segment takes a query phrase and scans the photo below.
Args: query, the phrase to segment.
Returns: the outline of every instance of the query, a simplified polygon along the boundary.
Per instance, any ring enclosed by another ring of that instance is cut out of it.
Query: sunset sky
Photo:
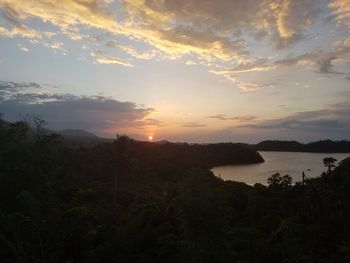
[[[195,142],[256,142],[266,139],[281,139],[305,141],[313,141],[321,139],[350,139],[350,0],[119,0],[0,0],[0,111],[8,121],[19,120],[29,113],[41,116],[48,122],[48,127],[57,130],[69,128],[82,129],[104,137],[114,137],[116,133],[125,134],[137,139],[146,140],[151,136],[156,140],[163,140]]]

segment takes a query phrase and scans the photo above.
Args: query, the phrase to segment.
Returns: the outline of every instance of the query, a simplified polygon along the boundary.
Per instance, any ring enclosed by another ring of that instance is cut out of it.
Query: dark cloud
[[[321,119],[319,120],[302,121],[298,120],[290,120],[282,121],[270,124],[269,123],[257,125],[246,125],[245,127],[255,128],[262,129],[297,129],[312,130],[327,129],[331,128],[332,129],[336,129],[340,128],[340,129],[348,127],[348,124],[343,123],[337,120],[327,119]]]
[[[322,59],[319,61],[318,62],[319,69],[318,72],[322,74],[344,74],[343,72],[335,71],[334,68],[333,61],[338,58],[334,56],[330,56],[332,57],[329,57]]]
[[[285,118],[266,120],[256,124],[242,125],[238,128],[244,128],[255,130],[257,134],[260,130],[274,131],[282,137],[284,136],[290,138],[292,135],[294,139],[303,138],[309,138],[309,140],[313,140],[329,138],[338,139],[348,139],[350,132],[350,103],[339,103],[330,106],[330,107],[323,110],[299,112]]]
[[[205,132],[190,134],[186,137],[189,141],[196,142],[241,142],[256,143],[266,139],[287,140],[295,140],[305,142],[316,141],[322,139],[330,139],[337,140],[350,139],[350,104],[347,102],[331,105],[325,109],[313,111],[298,112],[284,118],[261,121],[243,125],[233,126],[211,132]],[[226,115],[219,114],[212,117],[222,118],[226,119]]]
[[[12,91],[11,93],[7,92],[6,96],[0,95],[0,111],[4,113],[6,119],[12,121],[18,120],[27,114],[32,114],[40,116],[48,122],[50,128],[58,130],[68,128],[82,129],[95,132],[104,135],[112,134],[120,129],[137,128],[147,125],[160,125],[153,119],[147,119],[147,116],[155,110],[151,108],[140,108],[135,103],[129,102],[122,102],[109,98],[101,96],[77,96],[70,94],[29,93],[18,92],[18,89],[13,90],[13,86],[20,88],[30,86],[29,84],[13,83],[12,81],[7,87],[7,91]],[[3,81],[1,89],[6,89],[6,85]],[[40,84],[32,83],[34,87],[40,87]]]

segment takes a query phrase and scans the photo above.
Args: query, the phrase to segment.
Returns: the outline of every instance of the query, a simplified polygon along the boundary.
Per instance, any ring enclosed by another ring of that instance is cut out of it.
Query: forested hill
[[[312,142],[304,144],[296,141],[286,141],[270,140],[266,140],[268,141],[263,141],[255,145],[252,145],[252,148],[261,151],[277,151],[300,152],[306,152],[329,153],[350,153],[350,141],[343,140],[341,141],[323,140],[315,142]]]
[[[221,165],[238,164],[248,164],[264,162],[263,158],[256,151],[249,148],[247,144],[231,143],[201,144],[173,143],[168,142],[159,144],[150,142],[143,142],[134,140],[127,138],[121,138],[126,141],[130,157],[133,156],[137,159],[142,160],[153,166],[161,166],[165,164],[172,166],[177,165],[182,167],[181,169],[193,167],[210,168]]]

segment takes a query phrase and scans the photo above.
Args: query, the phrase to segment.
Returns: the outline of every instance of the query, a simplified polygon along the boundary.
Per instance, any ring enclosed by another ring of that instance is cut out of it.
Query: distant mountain
[[[58,133],[65,137],[67,136],[82,137],[86,137],[97,138],[99,137],[94,134],[80,129],[66,129],[58,131]]]
[[[323,141],[313,142],[309,143],[305,145],[306,149],[307,149],[311,152],[321,152],[330,153],[335,152],[346,153],[350,153],[350,141],[342,140],[342,141],[322,140]]]
[[[92,133],[79,129],[66,129],[58,131],[55,132],[63,136],[63,144],[68,148],[90,147],[92,147],[104,142],[111,142],[115,139],[107,138],[102,138]]]
[[[268,140],[260,142],[256,145],[257,149],[263,151],[302,151],[304,150],[304,146],[302,143],[295,141],[279,141]]]
[[[299,152],[307,152],[330,153],[350,153],[350,141],[343,140],[341,141],[323,140],[315,142],[312,142],[305,144],[295,141],[286,141],[270,140],[266,140],[268,141],[263,141],[257,144],[252,146],[255,149],[259,151],[276,151]]]

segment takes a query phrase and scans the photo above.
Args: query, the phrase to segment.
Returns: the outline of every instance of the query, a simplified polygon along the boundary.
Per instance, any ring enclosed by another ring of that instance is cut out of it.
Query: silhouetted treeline
[[[39,129],[35,137],[27,137],[28,127],[25,123],[0,123],[0,262],[82,262],[86,263],[105,262],[202,262],[206,263],[221,262],[349,262],[350,258],[350,158],[345,160],[337,167],[317,178],[293,185],[289,176],[275,174],[269,178],[269,186],[257,184],[252,187],[242,183],[221,181],[208,170],[211,165],[233,161],[225,155],[231,155],[243,162],[247,159],[234,154],[246,155],[246,146],[234,145],[160,145],[136,142],[120,135],[113,143],[106,143],[90,148],[68,149],[63,147],[60,136],[42,134]],[[210,159],[221,153],[225,158]]]
[[[129,154],[145,161],[147,165],[156,166],[161,166],[166,163],[170,165],[180,165],[182,170],[187,168],[200,167],[211,168],[215,166],[233,164],[250,164],[264,162],[263,158],[256,151],[249,148],[246,144],[232,143],[200,144],[174,143],[167,142],[159,144],[150,142],[144,142],[128,139],[128,148]],[[105,147],[112,146],[112,144],[106,144]]]
[[[328,153],[350,153],[350,141],[343,140],[341,141],[324,140],[303,144],[299,142],[295,141],[285,141],[269,140],[267,141],[263,141],[255,145],[252,145],[252,148],[261,151],[277,151],[300,152],[307,152]]]

